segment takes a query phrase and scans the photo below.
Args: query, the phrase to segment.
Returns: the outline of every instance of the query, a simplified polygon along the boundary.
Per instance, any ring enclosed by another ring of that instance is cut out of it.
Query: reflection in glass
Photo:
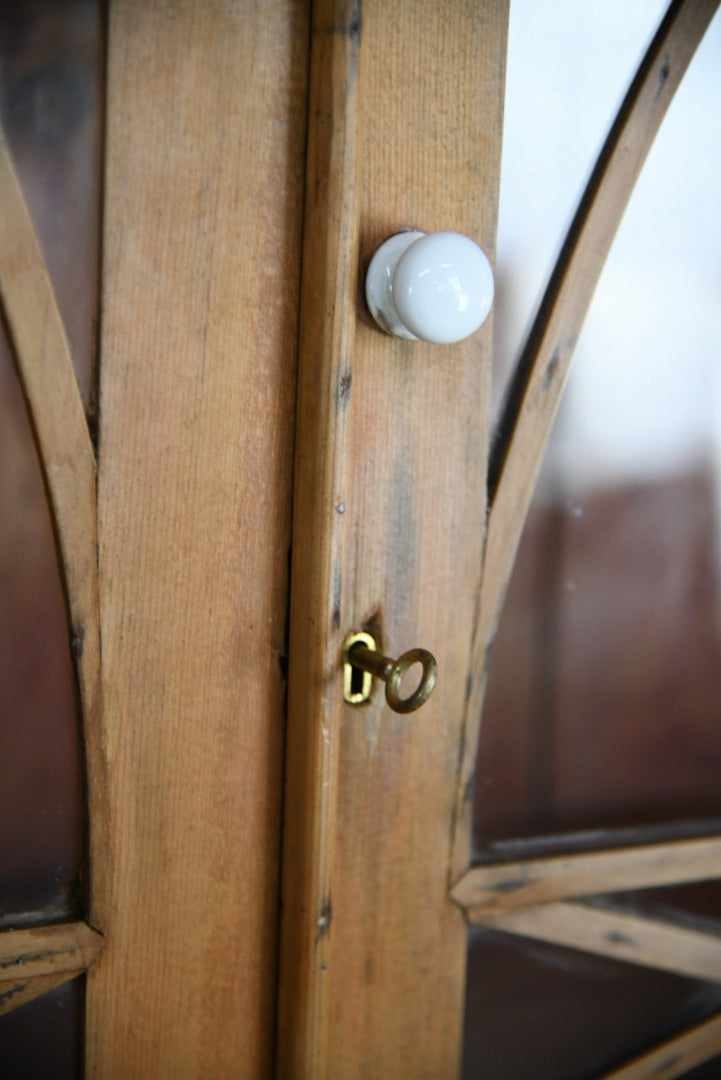
[[[619,2],[580,4],[567,0],[512,0],[510,11],[494,307],[494,401],[501,401],[505,384],[579,198],[633,73],[667,7],[665,0],[641,0],[625,6]]]
[[[83,823],[78,715],[64,601],[49,511],[28,418],[7,338],[0,335],[0,927],[79,913]],[[94,411],[100,215],[102,50],[99,5],[88,0],[31,0],[22,4],[0,4],[0,119],[48,265],[61,309],[86,407]]]
[[[86,406],[93,413],[95,405],[94,369],[97,340],[98,287],[102,145],[102,35],[98,0],[25,0],[20,4],[0,4],[0,118],[46,260],[57,296]]]
[[[82,1075],[82,1037],[85,979],[81,976],[0,1017],[0,1061],[3,1080],[75,1080]]]
[[[718,737],[721,658],[720,500],[721,486],[721,326],[718,299],[718,253],[721,249],[721,140],[709,138],[721,110],[721,19],[715,19],[670,110],[627,211],[584,329],[529,518],[492,660],[477,772],[476,843],[479,849],[502,837],[721,816],[721,741]],[[626,27],[626,11],[615,6],[617,24]]]
[[[702,1021],[721,1009],[721,986],[627,964],[581,952],[485,930],[472,930],[470,935],[464,1071],[464,1080],[504,1080],[529,1077],[535,1080],[574,1080],[602,1076],[656,1043],[680,1033],[687,1026]]]
[[[80,870],[82,820],[78,723],[64,599],[56,558],[50,515],[24,402],[4,337],[0,336],[0,589],[3,613],[0,622],[0,877],[0,925],[17,925],[21,914],[45,908],[73,911],[77,906],[76,888]]]
[[[479,752],[476,822],[479,849],[503,837],[659,823],[684,818],[721,817],[721,745],[718,708],[721,653],[714,491],[711,473],[699,468],[686,474],[588,494],[581,500],[565,497],[557,504],[536,503],[525,537],[501,633],[495,647]]]
[[[493,861],[721,832],[721,320],[719,306],[721,171],[721,17],[716,17],[672,105],[629,206],[587,320],[536,491],[491,659],[476,775],[475,858]],[[665,3],[574,5],[513,0],[511,18],[498,269],[496,401],[523,334],[594,155],[631,71]],[[596,1076],[721,1007],[720,987],[480,929],[469,936],[465,1076]],[[721,885],[717,882],[601,898],[601,902],[718,931]],[[623,71],[601,109],[594,85],[625,50]],[[698,1071],[699,1078],[718,1074],[711,1062]]]

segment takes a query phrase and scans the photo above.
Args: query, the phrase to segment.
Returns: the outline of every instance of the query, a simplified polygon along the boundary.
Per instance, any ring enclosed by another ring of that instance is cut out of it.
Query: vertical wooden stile
[[[286,618],[307,65],[308,20],[303,2],[268,0],[261,5],[182,1],[170,4],[111,0],[108,18],[108,85],[100,379],[101,401],[98,498],[101,609],[109,815],[107,843],[115,848],[113,865],[101,857],[92,870],[108,898],[107,947],[87,977],[86,1075],[90,1077],[266,1077],[272,1070],[275,1009]]]
[[[506,2],[402,3],[316,3],[312,43],[291,604],[291,659],[286,777],[279,1047],[279,1076],[452,1076],[459,1070],[467,931],[461,914],[447,896],[461,743],[477,729],[468,677],[478,610],[486,503],[491,323],[466,342],[447,348],[392,339],[372,325],[361,296],[362,275],[377,244],[399,229],[456,230],[471,236],[494,257],[507,15]],[[378,688],[370,705],[355,709],[342,701],[341,650],[346,633],[369,626],[391,656],[416,645],[430,649],[439,659],[439,683],[430,701],[411,717],[390,713]]]
[[[337,678],[343,638],[341,603],[347,519],[348,406],[353,377],[359,217],[356,183],[360,9],[356,0],[318,0],[313,9],[302,285],[295,470],[288,721],[282,903],[278,1070],[280,1076],[327,1076],[330,938],[337,801],[339,730],[342,707]]]

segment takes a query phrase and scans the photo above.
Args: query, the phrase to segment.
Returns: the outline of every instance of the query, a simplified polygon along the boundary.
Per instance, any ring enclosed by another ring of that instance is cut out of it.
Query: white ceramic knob
[[[369,265],[366,277],[366,297],[369,309],[378,325],[391,334],[411,340],[422,340],[439,344],[449,344],[463,340],[479,328],[490,311],[494,290],[493,273],[488,259],[480,247],[466,236],[453,232],[425,233],[409,230],[391,236],[378,248]]]

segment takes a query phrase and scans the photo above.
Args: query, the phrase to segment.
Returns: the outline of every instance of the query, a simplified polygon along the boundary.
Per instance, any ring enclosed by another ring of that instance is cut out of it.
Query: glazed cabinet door
[[[70,784],[76,830],[48,898],[7,893],[0,938],[0,997],[8,1023],[44,999],[72,1012],[69,1058],[54,1074],[96,1077],[453,1076],[460,1066],[467,924],[448,890],[470,844],[462,764],[475,738],[482,680],[479,598],[486,506],[491,320],[471,339],[448,347],[391,338],[371,321],[361,292],[365,268],[380,241],[407,228],[466,233],[494,259],[507,8],[504,0],[400,3],[293,0],[71,4],[39,0],[3,17],[3,154],[0,172],[0,290],[9,347],[22,388],[54,522],[45,529],[66,702],[65,741],[77,744]],[[391,712],[377,686],[363,707],[344,702],[341,652],[352,631],[368,631],[391,656],[421,645],[438,659],[438,685],[423,707],[408,717]],[[27,740],[26,759],[56,736],[50,706],[45,729]],[[18,1077],[32,1068],[27,1032],[16,1057]],[[47,154],[33,170],[27,156],[43,137]]]
[[[271,1076],[274,1053],[288,586],[309,28],[307,4],[281,0],[253,3],[45,3],[38,1],[3,13],[3,122],[10,148],[2,160],[0,284],[4,314],[32,421],[52,508],[71,629],[59,654],[76,665],[84,813],[73,811],[79,834],[51,869],[60,886],[50,901],[9,892],[1,965],[3,1076],[73,1076],[84,1056],[87,1077]],[[34,1012],[23,1044],[9,1028],[51,988],[53,1009],[45,1026]],[[33,736],[38,751],[59,746],[60,690],[44,730]],[[73,1005],[68,1062],[59,1059],[52,1033]],[[70,1000],[53,988],[83,974]],[[18,797],[16,784],[4,784],[11,810]],[[58,748],[46,771],[63,765]],[[27,505],[27,482],[15,484]],[[48,676],[38,660],[36,682]],[[36,767],[32,782],[48,785]]]

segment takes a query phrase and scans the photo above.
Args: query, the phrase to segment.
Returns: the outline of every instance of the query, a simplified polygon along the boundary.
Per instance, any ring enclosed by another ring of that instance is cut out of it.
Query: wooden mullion
[[[502,931],[698,979],[721,982],[721,936],[680,927],[664,921],[597,908],[586,903],[556,901],[498,915],[471,909],[467,912],[469,922]]]
[[[78,921],[21,929],[0,932],[0,992],[5,982],[24,982],[33,978],[84,971],[93,963],[105,946],[105,938],[84,922]]]
[[[465,909],[500,913],[541,903],[580,896],[708,880],[721,877],[721,836],[673,842],[565,856],[560,856],[472,867],[461,878],[452,890],[453,899]]]
[[[78,977],[82,971],[70,971],[47,975],[42,975],[20,978],[9,981],[0,980],[0,1016],[5,1015],[58,987]]]
[[[603,1080],[669,1080],[686,1075],[689,1071],[721,1054],[721,1012],[708,1019],[662,1042],[641,1054],[626,1064],[606,1074]]]

